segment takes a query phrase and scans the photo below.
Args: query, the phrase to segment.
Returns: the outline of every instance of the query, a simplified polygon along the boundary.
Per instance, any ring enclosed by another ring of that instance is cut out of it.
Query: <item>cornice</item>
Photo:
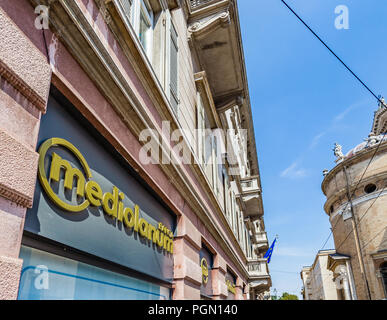
[[[160,131],[146,112],[141,108],[141,104],[108,50],[105,43],[100,38],[79,6],[80,4],[72,0],[59,0],[50,4],[50,22],[55,32],[105,97],[116,110],[118,114],[136,137],[145,128],[155,128]],[[171,115],[171,109],[155,75],[149,69],[149,63],[139,47],[139,43],[131,30],[122,23],[121,11],[117,11],[117,0],[110,0],[107,5],[106,20],[116,37],[120,36],[116,33],[121,30],[121,35],[118,39],[130,61],[134,61],[133,66],[135,70],[148,92],[154,93],[151,98],[161,115],[168,120],[177,128],[178,126],[176,119]],[[173,184],[207,227],[213,236],[217,239],[223,249],[230,257],[241,272],[248,278],[248,273],[241,259],[235,251],[236,247],[241,257],[246,257],[238,242],[233,239],[226,239],[222,232],[207,213],[210,209],[201,201],[201,195],[197,194],[191,180],[187,176],[182,167],[171,165],[159,165],[163,172],[169,177],[174,177]],[[216,214],[220,215],[222,221],[226,221],[223,212],[219,210],[219,204],[215,203]],[[164,154],[168,153],[160,142],[161,150]],[[230,242],[234,243],[235,249],[231,247]],[[49,0],[39,2],[48,4]],[[37,0],[31,0],[35,5]],[[182,213],[177,211],[176,214],[181,215]]]
[[[373,131],[373,133],[377,135],[387,132],[387,118],[384,119],[384,122],[380,122],[383,120],[382,117],[387,115],[387,108],[383,107],[378,110],[375,113],[372,131]]]
[[[33,202],[32,198],[26,196],[15,190],[8,187],[9,186],[2,185],[0,182],[0,196],[9,200],[23,207],[27,208],[31,208],[33,203]]]
[[[358,153],[351,157],[346,159],[335,166],[325,177],[322,182],[321,187],[322,191],[326,197],[326,188],[329,183],[336,175],[339,171],[343,170],[344,166],[349,167],[355,164],[365,160],[368,158],[372,157],[372,156],[375,152],[375,148],[378,148],[378,144],[376,144],[376,145],[366,149],[362,150]],[[387,140],[380,145],[377,154],[383,153],[383,152],[387,151]]]
[[[200,20],[194,22],[188,26],[188,39],[192,41],[191,39],[197,37],[203,37],[220,27],[226,28],[226,27],[230,26],[231,22],[231,17],[229,11],[222,11],[224,12],[219,12],[208,18],[204,18]]]
[[[383,191],[378,190],[373,193],[363,195],[357,198],[352,200],[352,205],[355,207],[363,203],[377,198],[386,196],[387,194],[387,190]],[[333,199],[332,199],[324,205],[324,211],[328,213],[329,208],[337,199],[341,199],[345,196],[346,190],[347,189],[339,191],[341,192]],[[348,206],[348,202],[344,202],[333,214],[327,214],[329,215],[329,219],[331,220],[338,215],[342,214],[344,209]],[[386,173],[384,176],[387,177]]]
[[[46,113],[46,100],[37,94],[35,90],[34,90],[23,80],[18,76],[9,68],[7,66],[4,62],[0,60],[0,78],[2,77],[18,91],[42,113]]]

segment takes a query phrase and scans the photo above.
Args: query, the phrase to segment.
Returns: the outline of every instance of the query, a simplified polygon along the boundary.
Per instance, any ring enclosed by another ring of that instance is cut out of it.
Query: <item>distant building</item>
[[[301,273],[300,273],[303,284],[302,294],[304,300],[339,300],[339,293],[336,289],[336,286],[334,281],[333,272],[327,269],[328,264],[329,256],[335,254],[335,250],[320,250],[316,256],[312,266],[307,266],[303,267]]]
[[[334,278],[339,290],[347,288],[347,282],[350,286],[353,278],[354,286],[348,295],[348,290],[342,291],[345,299],[385,299],[387,295],[387,168],[387,108],[381,102],[378,109],[375,113],[372,130],[367,139],[344,155],[341,150],[341,146],[336,144],[335,151],[337,165],[329,172],[325,171],[322,189],[327,198],[324,208],[329,217],[332,227],[336,253],[329,255],[327,268],[334,273]]]

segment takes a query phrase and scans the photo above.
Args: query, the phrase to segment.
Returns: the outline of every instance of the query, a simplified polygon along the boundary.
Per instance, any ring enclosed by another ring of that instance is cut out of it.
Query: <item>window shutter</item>
[[[179,102],[178,95],[178,35],[175,28],[171,22],[171,37],[170,60],[170,101],[174,110],[175,114],[178,115],[178,106]]]
[[[132,1],[133,0],[121,0],[121,3],[123,7],[125,13],[131,23],[132,23],[131,13]]]

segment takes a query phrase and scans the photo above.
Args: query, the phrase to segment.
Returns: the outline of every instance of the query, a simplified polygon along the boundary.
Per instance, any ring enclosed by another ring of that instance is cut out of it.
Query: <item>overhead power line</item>
[[[350,73],[368,90],[377,101],[386,107],[387,107],[386,103],[379,98],[352,70],[325,42],[320,38],[317,34],[300,16],[283,0],[280,1],[297,17],[297,18],[321,43],[331,52]]]

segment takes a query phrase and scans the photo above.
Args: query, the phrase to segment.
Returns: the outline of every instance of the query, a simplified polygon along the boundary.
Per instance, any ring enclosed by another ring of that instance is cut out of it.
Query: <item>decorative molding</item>
[[[349,167],[355,164],[365,160],[369,158],[374,154],[375,150],[375,148],[379,148],[378,150],[378,154],[380,154],[387,151],[387,141],[385,141],[380,144],[380,146],[376,145],[372,146],[373,147],[366,148],[357,153],[353,156],[349,158],[344,159],[344,161],[343,161],[338,164],[331,170],[328,173],[324,178],[321,185],[321,188],[324,194],[325,196],[326,194],[326,190],[327,186],[331,180],[335,177],[338,172],[342,170],[344,166]]]
[[[365,202],[372,200],[376,198],[386,196],[387,194],[387,190],[386,190],[382,192],[378,191],[373,192],[375,193],[365,195],[356,199],[352,200],[352,203],[354,207]],[[335,212],[334,214],[330,216],[330,220],[331,220],[338,215],[343,215],[343,219],[346,214],[346,212],[347,210],[344,211],[344,209],[346,209],[348,205],[348,202],[342,204]]]
[[[0,196],[5,198],[23,207],[27,208],[31,208],[33,203],[33,199],[32,198],[22,194],[19,192],[0,183]]]
[[[4,62],[0,60],[0,78],[2,77],[17,90],[40,111],[45,114],[46,110],[46,101],[42,98],[24,81],[18,76],[9,68],[7,66]]]
[[[203,36],[215,30],[219,27],[225,28],[231,26],[231,16],[229,11],[225,11],[215,14],[214,16],[197,21],[188,26],[188,37],[189,41],[194,37]]]

